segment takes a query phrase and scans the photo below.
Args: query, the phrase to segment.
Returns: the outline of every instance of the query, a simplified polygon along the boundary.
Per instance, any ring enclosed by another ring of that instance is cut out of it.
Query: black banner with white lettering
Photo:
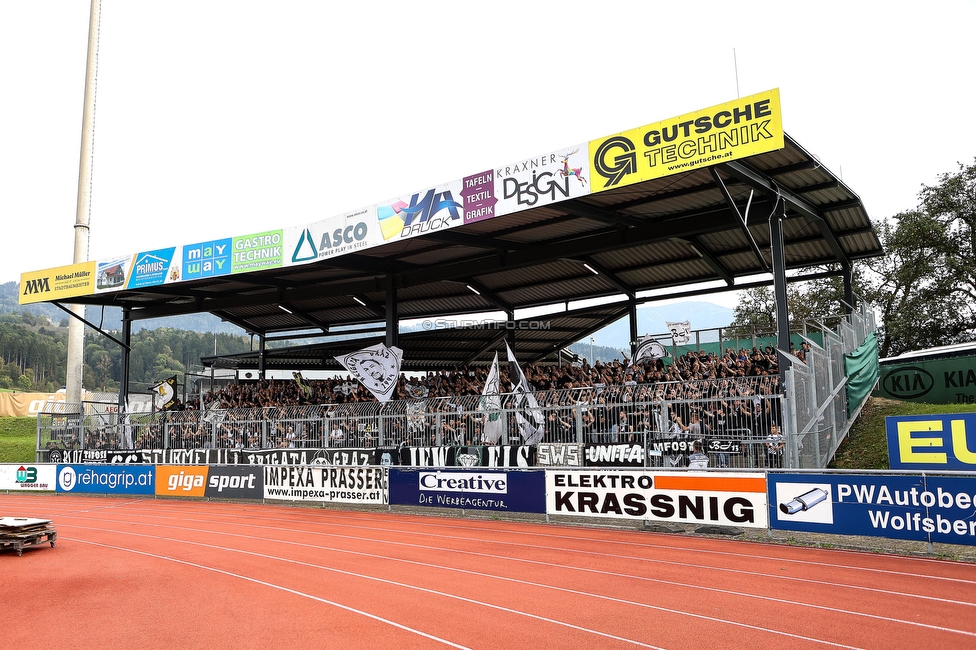
[[[644,448],[639,444],[626,443],[622,444],[594,444],[586,443],[584,447],[584,465],[592,467],[644,467]]]
[[[264,495],[263,471],[259,468],[246,466],[220,466],[209,467],[205,496],[209,498],[252,499],[261,500]]]
[[[546,467],[583,467],[583,445],[579,443],[541,443],[537,445],[536,456],[536,465]]]

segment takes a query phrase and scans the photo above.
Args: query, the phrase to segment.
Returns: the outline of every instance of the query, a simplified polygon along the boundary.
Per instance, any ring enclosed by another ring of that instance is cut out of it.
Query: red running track
[[[0,637],[7,648],[284,648],[720,648],[976,648],[976,565],[940,560],[782,546],[618,530],[252,504],[11,494],[0,496],[0,515],[51,518],[58,530],[58,546],[0,553]]]

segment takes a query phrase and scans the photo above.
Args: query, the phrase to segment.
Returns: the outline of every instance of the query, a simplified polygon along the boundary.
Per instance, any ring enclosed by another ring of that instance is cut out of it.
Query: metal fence
[[[805,364],[796,358],[786,373],[782,392],[774,376],[664,383],[597,386],[534,393],[539,408],[528,410],[515,394],[502,394],[499,415],[504,425],[499,444],[522,444],[524,439],[519,417],[539,418],[543,443],[640,444],[648,453],[648,463],[666,465],[684,454],[666,453],[686,443],[708,453],[710,466],[824,468],[851,427],[846,406],[844,354],[852,352],[875,327],[873,312],[863,306],[841,321],[835,331],[811,320],[803,325],[809,347]],[[81,409],[59,404],[57,412],[38,415],[38,457],[47,449],[104,449],[241,448],[245,449],[469,445],[481,444],[487,413],[478,394],[413,400],[259,408],[194,410],[136,413],[120,418],[114,405],[85,403]]]

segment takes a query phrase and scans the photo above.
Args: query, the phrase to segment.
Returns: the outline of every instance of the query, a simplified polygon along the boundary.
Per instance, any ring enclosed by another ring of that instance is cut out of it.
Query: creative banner
[[[603,191],[706,166],[730,161],[783,148],[784,136],[778,88],[589,142],[589,152],[593,175],[591,192]]]
[[[545,513],[545,478],[542,470],[498,471],[464,469],[434,470],[391,468],[389,480],[390,490],[390,504],[451,508],[540,513]]]
[[[959,470],[976,471],[976,413],[951,414],[903,416],[889,416],[885,418],[890,469],[925,470]]]
[[[154,484],[155,468],[149,466],[57,465],[57,492],[112,494],[147,495],[155,494]]]
[[[765,475],[740,473],[709,474],[704,472],[659,472],[631,470],[551,470],[546,470],[546,513],[552,515],[566,515],[750,527],[761,528],[767,526],[766,493]]]
[[[93,294],[95,289],[95,261],[76,264],[31,272],[21,274],[19,289],[19,304],[30,304],[45,301],[57,300],[77,296]]]
[[[380,467],[358,468],[326,467],[265,466],[264,471],[264,497],[268,499],[385,505],[389,502],[388,469]]]
[[[860,535],[933,542],[976,545],[976,520],[973,515],[976,504],[976,478],[932,476],[827,475],[805,474],[769,474],[770,527],[777,529],[848,535]]]
[[[54,491],[56,479],[56,466],[52,465],[28,464],[0,464],[0,490],[25,491]]]

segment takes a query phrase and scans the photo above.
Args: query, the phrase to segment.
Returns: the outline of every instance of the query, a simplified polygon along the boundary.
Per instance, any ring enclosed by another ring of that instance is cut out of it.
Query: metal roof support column
[[[120,388],[118,401],[119,415],[126,411],[126,407],[129,390],[129,385],[131,330],[131,307],[122,307],[122,361]]]
[[[387,288],[386,295],[386,339],[385,343],[387,347],[398,346],[398,312],[397,291],[394,282],[394,276],[391,272],[386,279]]]
[[[258,367],[259,378],[262,382],[265,378],[265,349],[266,339],[263,333],[259,335]]]
[[[631,299],[629,302],[629,312],[630,340],[631,360],[633,363],[638,344],[638,332],[637,309],[636,299]]]
[[[506,334],[506,340],[513,353],[515,353],[516,344],[515,337],[515,318],[514,311],[507,311]]]
[[[776,207],[770,219],[770,237],[773,272],[773,281],[776,310],[777,336],[777,345],[780,352],[778,361],[780,377],[780,385],[785,387],[785,372],[790,360],[784,355],[790,351],[790,330],[787,297],[787,284],[783,230],[782,221],[785,217],[785,202],[778,198]]]
[[[850,315],[853,311],[854,300],[855,302],[853,287],[853,268],[849,265],[844,265],[842,268],[842,272],[845,306],[844,304],[845,314]]]

